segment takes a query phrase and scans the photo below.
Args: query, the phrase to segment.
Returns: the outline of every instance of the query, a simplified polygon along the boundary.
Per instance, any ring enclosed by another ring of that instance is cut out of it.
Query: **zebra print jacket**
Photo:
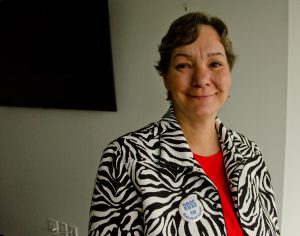
[[[156,123],[152,123],[141,129],[123,136],[112,142],[105,150],[101,159],[96,179],[90,213],[89,236],[109,235],[165,235],[169,236],[178,235],[214,235],[218,236],[227,235],[226,231],[220,198],[217,189],[194,158],[181,129],[176,119],[174,111],[171,107],[162,119]],[[224,163],[232,195],[233,205],[244,234],[251,236],[275,236],[280,235],[274,197],[270,177],[259,149],[256,144],[243,136],[225,127],[217,117],[216,127],[224,157]],[[194,194],[202,204],[204,212],[201,219],[195,222],[187,222],[180,216],[179,205],[182,199]]]

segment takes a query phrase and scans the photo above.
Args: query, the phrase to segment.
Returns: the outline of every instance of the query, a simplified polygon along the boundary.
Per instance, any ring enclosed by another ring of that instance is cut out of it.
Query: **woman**
[[[156,67],[164,81],[171,107],[162,119],[139,130],[120,137],[109,145],[102,156],[95,185],[90,216],[90,235],[242,235],[279,235],[278,221],[271,181],[260,151],[256,144],[243,136],[225,127],[216,115],[228,98],[231,81],[231,70],[235,61],[235,57],[228,35],[226,25],[218,18],[201,13],[189,13],[175,20],[162,40],[159,50],[161,58]]]

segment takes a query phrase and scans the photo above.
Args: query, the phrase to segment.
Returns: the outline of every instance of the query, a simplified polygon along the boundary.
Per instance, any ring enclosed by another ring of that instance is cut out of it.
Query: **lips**
[[[216,93],[212,93],[214,94],[208,94],[200,95],[188,94],[186,95],[192,98],[208,98],[216,95]]]

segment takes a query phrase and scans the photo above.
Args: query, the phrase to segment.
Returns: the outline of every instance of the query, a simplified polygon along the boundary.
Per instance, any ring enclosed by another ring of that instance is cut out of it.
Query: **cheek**
[[[219,77],[219,80],[216,81],[217,85],[219,88],[220,89],[224,91],[229,91],[231,86],[231,78],[230,74],[226,74],[228,73],[224,74],[224,75]]]
[[[165,79],[164,78],[164,82],[165,88],[169,91],[170,91],[174,90],[174,86],[176,89],[176,84],[175,84],[176,82],[169,77]]]
[[[164,84],[167,90],[172,91],[178,91],[183,90],[188,86],[188,82],[185,78],[181,76],[177,76],[173,74],[169,74],[164,80]]]

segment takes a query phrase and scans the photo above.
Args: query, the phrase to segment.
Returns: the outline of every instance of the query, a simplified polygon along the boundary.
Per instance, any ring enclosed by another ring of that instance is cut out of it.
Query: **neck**
[[[220,146],[217,132],[215,126],[215,117],[211,117],[213,118],[200,120],[197,122],[188,122],[181,119],[177,118],[192,152],[202,156],[210,156],[215,154],[220,151]]]

